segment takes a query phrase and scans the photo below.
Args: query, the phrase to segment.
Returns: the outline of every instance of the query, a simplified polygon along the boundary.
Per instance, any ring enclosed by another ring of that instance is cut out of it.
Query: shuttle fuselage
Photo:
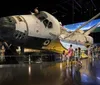
[[[4,17],[0,19],[0,37],[1,35],[0,39],[14,45],[21,46],[28,48],[40,49],[44,46],[46,46],[50,44],[51,40],[56,39],[59,34],[60,36],[60,25],[58,21],[55,17],[48,13],[44,11],[42,11],[38,14],[33,14],[35,13],[28,15],[19,15]]]

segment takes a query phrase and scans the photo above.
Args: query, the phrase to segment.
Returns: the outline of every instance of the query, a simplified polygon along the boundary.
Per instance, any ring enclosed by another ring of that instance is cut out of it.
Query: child
[[[65,49],[62,54],[62,61],[65,61],[66,59],[66,54]]]

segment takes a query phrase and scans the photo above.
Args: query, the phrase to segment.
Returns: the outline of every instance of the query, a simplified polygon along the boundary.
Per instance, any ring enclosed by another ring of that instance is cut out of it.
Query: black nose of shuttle
[[[4,17],[0,18],[0,36],[5,37],[10,36],[13,32],[15,29],[15,23],[16,23],[13,17]]]
[[[0,18],[0,30],[7,30],[5,31],[12,29],[16,28],[15,27],[15,19],[14,21],[13,17],[2,17],[4,18]]]

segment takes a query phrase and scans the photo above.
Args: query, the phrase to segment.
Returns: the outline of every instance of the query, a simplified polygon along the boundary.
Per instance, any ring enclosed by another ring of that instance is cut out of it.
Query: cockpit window
[[[35,16],[42,22],[43,21],[44,26],[50,28],[54,27],[53,26],[52,22],[51,22],[46,18],[48,18],[47,14],[43,11],[39,12],[41,13],[36,13]]]
[[[24,21],[19,17],[21,16],[16,16],[17,20],[18,18],[18,21],[22,22],[20,21]]]
[[[46,28],[47,26],[49,21],[48,21],[46,18],[43,22],[45,26]]]
[[[36,14],[35,14],[37,18],[41,21],[42,21],[47,18],[47,14],[45,12],[41,11],[40,13]]]
[[[52,22],[49,22],[48,27],[48,28],[52,28],[53,26]]]
[[[42,21],[46,18],[43,16],[39,17],[38,17],[40,21]]]

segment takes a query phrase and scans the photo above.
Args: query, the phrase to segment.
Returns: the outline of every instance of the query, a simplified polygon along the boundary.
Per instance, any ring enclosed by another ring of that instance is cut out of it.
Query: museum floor
[[[46,62],[31,64],[14,64],[10,65],[12,64],[6,65],[0,65],[0,85],[100,85],[100,60],[96,59],[94,62],[90,62],[88,59],[84,59],[83,61],[82,59],[82,68],[77,67],[79,66],[74,66],[71,68],[66,67],[66,62]]]

